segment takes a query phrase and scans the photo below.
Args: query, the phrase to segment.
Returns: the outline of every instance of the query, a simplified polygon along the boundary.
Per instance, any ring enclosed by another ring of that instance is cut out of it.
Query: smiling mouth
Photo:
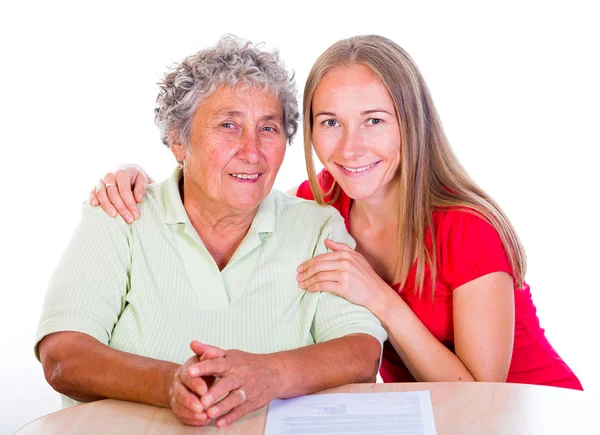
[[[365,166],[357,167],[350,167],[338,164],[341,167],[346,171],[352,173],[361,173],[367,171],[379,163],[381,162],[379,161],[378,161],[371,164]]]
[[[228,174],[234,178],[242,180],[256,180],[262,174],[258,173],[251,174],[239,173]]]

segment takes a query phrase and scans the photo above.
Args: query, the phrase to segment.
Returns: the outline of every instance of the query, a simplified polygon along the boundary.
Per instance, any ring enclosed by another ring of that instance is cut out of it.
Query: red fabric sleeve
[[[505,272],[512,275],[512,269],[507,255],[499,235],[490,223],[481,217],[466,211],[454,210],[452,211],[438,212],[437,232],[436,237],[438,253],[438,276],[453,290],[468,282],[493,272]]]

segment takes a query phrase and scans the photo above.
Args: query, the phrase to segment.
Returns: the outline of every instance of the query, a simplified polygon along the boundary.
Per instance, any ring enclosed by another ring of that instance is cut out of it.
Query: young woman
[[[322,291],[335,293],[374,312],[387,331],[389,339],[384,348],[381,376],[387,382],[430,381],[493,381],[537,384],[582,389],[579,380],[548,342],[537,318],[529,287],[525,282],[526,254],[509,220],[496,203],[469,178],[449,146],[425,82],[409,55],[394,42],[379,36],[360,36],[336,42],[319,57],[308,76],[304,94],[304,145],[309,179],[293,190],[297,196],[334,206],[345,219],[347,227],[357,243],[356,249],[327,240],[329,251],[298,266],[299,287],[309,292]],[[141,201],[149,180],[140,167],[127,166],[113,174],[106,174],[101,183],[112,188],[90,193],[91,204],[100,204],[114,217],[118,211],[129,223],[139,215],[135,201]],[[312,147],[325,168],[317,176],[312,159]]]

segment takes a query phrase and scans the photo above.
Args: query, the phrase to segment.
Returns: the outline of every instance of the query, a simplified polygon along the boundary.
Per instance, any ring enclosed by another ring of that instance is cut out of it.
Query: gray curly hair
[[[182,144],[188,145],[193,115],[203,100],[212,94],[220,86],[234,87],[240,83],[250,86],[258,86],[266,90],[273,91],[283,105],[283,123],[287,141],[291,142],[297,130],[299,117],[296,87],[293,74],[288,73],[279,57],[278,51],[267,52],[259,50],[259,46],[230,34],[222,37],[215,47],[202,50],[188,57],[182,62],[173,66],[172,71],[166,74],[164,80],[159,83],[160,89],[155,110],[155,121],[160,131],[162,142],[168,146],[173,134],[177,134]]]

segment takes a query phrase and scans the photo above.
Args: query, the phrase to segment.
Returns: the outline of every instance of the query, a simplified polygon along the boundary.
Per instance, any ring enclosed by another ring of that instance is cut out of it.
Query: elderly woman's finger
[[[205,408],[202,404],[198,396],[197,396],[186,388],[186,386],[178,382],[173,385],[171,393],[171,407],[176,414],[185,418],[194,419],[202,419],[202,413],[206,418]]]
[[[201,397],[201,402],[206,409],[214,404],[235,390],[241,387],[245,380],[238,376],[234,375],[230,375],[222,378],[211,386],[206,394]]]
[[[210,386],[214,382],[214,378],[210,377],[197,377],[189,375],[189,370],[184,370],[180,375],[181,382],[192,392],[199,396],[203,396],[207,393]]]
[[[132,190],[132,186],[129,176],[127,172],[123,170],[117,170],[114,175],[115,183],[122,200],[124,202],[130,213],[134,218],[134,219],[138,219],[140,215],[136,200],[134,198]]]
[[[176,402],[171,408],[178,420],[187,425],[196,426],[204,426],[210,423],[211,419],[207,416],[206,412],[196,413],[188,408],[183,406]]]
[[[216,358],[225,357],[226,353],[226,352],[219,349],[209,349],[200,356],[200,361],[203,361],[207,359],[211,359]]]
[[[184,424],[192,426],[205,426],[210,424],[211,420],[206,413],[197,414],[188,412],[189,410],[180,411],[179,409],[172,409],[173,413],[174,413],[178,420]]]
[[[189,375],[193,377],[204,376],[210,376],[223,377],[227,375],[231,370],[231,363],[229,360],[222,358],[215,358],[213,359],[208,359],[194,364],[189,366],[188,371]]]
[[[247,399],[245,391],[242,389],[235,389],[228,394],[227,397],[220,401],[216,404],[210,407],[206,410],[206,414],[211,418],[217,418],[229,412],[234,408],[243,404]]]
[[[186,374],[182,374],[181,379],[182,383],[192,392],[198,396],[204,396],[208,391],[209,386],[203,377],[192,377]]]
[[[201,361],[208,359],[222,357],[226,357],[227,351],[214,346],[208,345],[195,340],[190,343],[191,350],[199,356]]]
[[[246,402],[234,408],[227,414],[217,419],[216,425],[221,428],[229,425],[251,412],[257,409],[262,405],[257,405],[251,402]]]
[[[113,217],[117,217],[117,212],[112,203],[108,197],[105,185],[101,179],[95,188],[96,197],[104,211],[109,215]]]

